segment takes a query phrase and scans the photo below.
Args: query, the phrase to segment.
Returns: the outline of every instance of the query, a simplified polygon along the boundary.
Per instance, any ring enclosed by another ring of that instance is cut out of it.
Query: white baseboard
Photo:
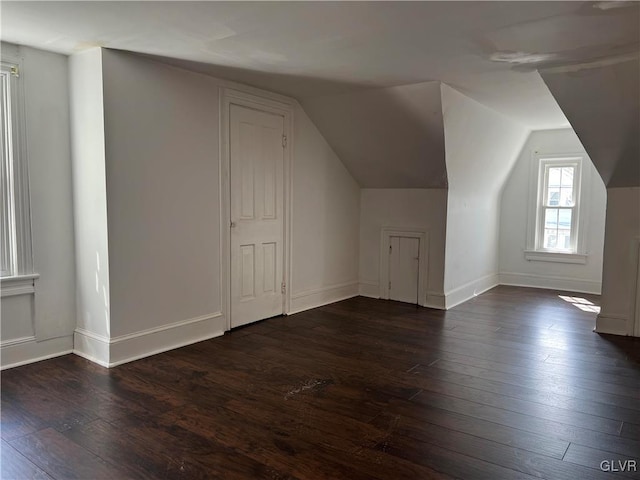
[[[445,293],[445,305],[446,309],[450,309],[475,297],[493,288],[499,284],[499,279],[497,274],[491,274],[467,283]]]
[[[446,301],[444,293],[432,291],[427,291],[427,299],[424,307],[442,310],[446,310]]]
[[[109,353],[110,349],[109,342],[109,338],[104,336],[99,335],[81,328],[77,328],[74,332],[73,353],[86,359],[105,367],[109,368]]]
[[[130,334],[109,338],[93,334],[82,329],[76,329],[75,336],[74,353],[106,367],[112,367],[132,361],[223,335],[226,325],[223,315],[218,312]]]
[[[580,279],[567,277],[557,277],[532,274],[526,274],[507,272],[501,272],[499,275],[500,284],[505,285],[538,288],[584,293],[597,294],[601,294],[601,282]]]
[[[26,337],[3,342],[0,346],[0,367],[2,370],[36,362],[67,354],[72,353],[73,349],[73,336],[67,336],[39,341],[34,337]]]
[[[595,332],[599,333],[619,335],[629,335],[628,317],[627,316],[611,314],[601,313],[597,315]]]
[[[291,295],[291,304],[288,314],[293,314],[339,301],[354,297],[359,295],[359,282],[349,282],[346,283],[328,286],[297,293]]]
[[[376,282],[362,282],[362,280],[359,284],[359,295],[361,296],[378,299],[380,298],[380,285]]]

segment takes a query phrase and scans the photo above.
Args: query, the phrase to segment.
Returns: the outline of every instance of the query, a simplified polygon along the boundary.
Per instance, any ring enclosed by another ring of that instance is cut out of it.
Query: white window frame
[[[534,153],[532,161],[527,242],[525,252],[525,258],[530,261],[540,261],[585,264],[587,260],[585,236],[586,224],[587,199],[582,195],[585,188],[589,188],[590,183],[589,169],[586,163],[586,154],[582,153],[560,154],[546,154]],[[548,177],[547,173],[550,167],[571,166],[575,168],[573,189],[575,201],[572,214],[571,237],[571,244],[569,249],[547,249],[543,247],[544,233],[544,216],[545,208],[550,208],[544,204]]]
[[[3,117],[3,125],[7,128],[0,128],[1,146],[4,150],[0,167],[2,171],[2,194],[6,200],[7,212],[2,214],[3,239],[0,246],[3,250],[2,254],[7,260],[8,265],[3,265],[1,275],[3,289],[14,281],[23,282],[27,279],[34,279],[31,230],[28,166],[26,142],[26,124],[24,104],[24,94],[21,75],[22,67],[20,59],[8,58],[4,57],[0,63],[2,106],[0,113]]]

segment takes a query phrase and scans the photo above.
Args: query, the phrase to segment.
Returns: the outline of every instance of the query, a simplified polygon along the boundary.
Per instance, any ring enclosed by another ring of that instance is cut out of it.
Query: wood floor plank
[[[71,441],[59,432],[51,428],[48,428],[12,441],[9,444],[41,469],[55,478],[72,479],[117,479],[125,477],[123,472],[114,466],[109,464],[97,456]]]
[[[107,370],[73,354],[5,371],[1,375],[2,477],[27,478],[251,478],[305,480],[346,478],[383,480],[400,478],[433,479],[609,479],[612,474],[600,470],[601,460],[633,460],[640,456],[640,341],[592,333],[596,313],[582,311],[562,298],[567,292],[499,286],[446,312],[396,302],[357,297],[289,316],[277,317],[236,329],[223,336],[112,368]],[[636,472],[615,472],[619,478],[637,478]],[[580,296],[597,305],[598,296]]]
[[[581,465],[597,470],[608,472],[618,477],[632,478],[636,479],[640,478],[640,462],[637,455],[632,456],[618,455],[613,455],[608,452],[594,449],[580,445],[571,444],[566,453],[564,459],[565,462]]]
[[[592,417],[601,417],[618,422],[633,422],[638,420],[639,414],[638,410],[615,405],[598,402],[589,398],[565,395],[511,383],[507,377],[504,381],[491,380],[465,373],[465,374],[438,367],[441,365],[445,366],[446,361],[440,361],[426,367],[422,366],[416,367],[413,372],[432,379],[463,385],[471,388],[485,391],[530,402],[538,403],[563,410],[565,415],[573,416],[578,413],[588,415],[587,421],[590,425]],[[505,400],[509,403],[515,403],[510,400]],[[628,403],[625,398],[623,403]],[[619,425],[615,429],[619,431]],[[560,416],[564,413],[559,411]]]
[[[390,429],[394,435],[400,435],[403,439],[410,438],[471,457],[531,476],[553,480],[578,478],[593,479],[606,478],[601,471],[588,468],[577,468],[568,464],[557,458],[551,458],[507,445],[501,444],[433,425],[415,422],[414,418],[396,416],[391,418]]]
[[[386,428],[393,418],[399,417],[409,419],[417,426],[430,425],[437,425],[453,431],[462,433],[508,446],[555,458],[562,459],[569,445],[568,441],[561,440],[544,435],[535,434],[514,428],[437,408],[426,406],[410,401],[394,399],[387,410],[373,419],[371,423],[381,428]]]
[[[2,439],[0,449],[0,478],[7,480],[29,479],[34,480],[51,480],[51,477]]]
[[[553,420],[543,419],[536,416],[534,412],[528,412],[534,415],[529,415],[489,406],[479,403],[450,396],[443,395],[431,392],[423,392],[412,399],[412,401],[425,405],[477,418],[533,433],[549,436],[553,438],[625,455],[633,455],[640,451],[640,442],[593,430],[560,423]]]

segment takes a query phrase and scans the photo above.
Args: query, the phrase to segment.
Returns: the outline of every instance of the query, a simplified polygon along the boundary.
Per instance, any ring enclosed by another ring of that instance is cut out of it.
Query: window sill
[[[553,262],[557,263],[580,264],[587,264],[587,254],[555,252],[545,251],[525,250],[524,254],[526,260],[530,261]]]
[[[2,298],[11,296],[32,294],[35,293],[35,281],[39,278],[39,274],[28,274],[26,275],[20,275],[0,278],[0,293]]]

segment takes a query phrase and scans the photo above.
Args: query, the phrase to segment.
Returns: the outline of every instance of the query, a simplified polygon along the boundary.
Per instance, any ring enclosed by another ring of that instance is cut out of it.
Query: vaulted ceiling
[[[556,94],[555,100],[537,70],[569,66],[637,56],[640,45],[640,3],[625,1],[591,2],[560,1],[466,2],[103,2],[2,2],[1,40],[69,54],[97,46],[129,51],[194,70],[296,97],[362,186],[436,187],[446,185],[442,118],[433,113],[441,110],[438,84],[444,83],[531,130],[569,126],[561,106],[566,99],[569,120],[582,129],[591,110],[580,107],[568,83],[561,87],[551,76],[545,77]],[[579,97],[606,104],[616,95],[599,88],[599,80],[581,83]],[[577,130],[586,147],[591,143]],[[602,107],[598,114],[608,115],[609,109]],[[595,128],[590,125],[585,132],[592,135]]]
[[[301,98],[337,93],[354,88],[385,87],[439,80],[532,128],[564,127],[567,121],[538,75],[529,68],[541,62],[569,62],[586,57],[631,50],[638,47],[638,2],[609,2],[628,8],[609,8],[602,2],[190,2],[20,2],[2,1],[2,36],[4,40],[68,54],[96,45],[206,64],[229,77]]]
[[[640,63],[636,57],[624,61],[606,62],[548,70],[542,72],[542,76],[557,100],[561,105],[607,187],[640,186]]]

